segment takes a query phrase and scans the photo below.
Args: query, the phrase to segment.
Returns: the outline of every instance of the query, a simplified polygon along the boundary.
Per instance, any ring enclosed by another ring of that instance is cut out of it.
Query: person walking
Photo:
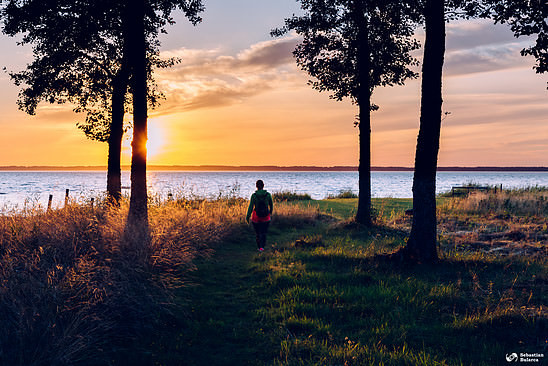
[[[256,242],[259,251],[263,253],[266,242],[266,237],[273,210],[273,202],[271,194],[264,189],[264,183],[261,179],[256,182],[256,191],[251,196],[249,206],[247,211],[246,220],[249,224],[250,218],[256,234]]]

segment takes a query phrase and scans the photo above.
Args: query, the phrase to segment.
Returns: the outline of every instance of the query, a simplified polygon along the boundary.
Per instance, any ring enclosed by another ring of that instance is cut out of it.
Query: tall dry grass
[[[460,212],[468,214],[485,214],[506,215],[529,216],[542,216],[548,215],[548,190],[536,188],[527,189],[491,192],[474,192],[464,198],[459,198],[447,199],[441,207],[442,211],[449,212]]]
[[[1,365],[94,365],[109,364],[114,354],[152,327],[159,315],[172,311],[173,289],[186,283],[187,273],[194,268],[194,258],[210,255],[212,245],[244,226],[247,201],[231,198],[214,201],[177,199],[166,202],[151,200],[149,211],[150,236],[139,259],[128,244],[125,223],[128,206],[125,202],[117,210],[102,203],[94,208],[74,204],[62,209],[45,212],[41,209],[28,210],[0,217],[0,360]],[[277,225],[296,225],[313,222],[318,214],[316,210],[281,204],[275,206]]]

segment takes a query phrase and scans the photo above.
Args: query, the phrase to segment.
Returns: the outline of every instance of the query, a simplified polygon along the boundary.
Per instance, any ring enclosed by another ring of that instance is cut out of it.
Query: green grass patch
[[[354,216],[356,213],[358,202],[358,198],[330,198],[332,199],[320,200],[311,200],[299,202],[300,205],[305,206],[317,207],[321,211],[337,218],[346,220]],[[372,198],[372,204],[374,213],[380,217],[387,218],[393,215],[402,215],[407,210],[412,208],[412,198]]]

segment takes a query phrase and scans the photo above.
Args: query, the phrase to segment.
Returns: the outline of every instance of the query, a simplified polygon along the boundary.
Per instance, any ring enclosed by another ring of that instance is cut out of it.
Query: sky
[[[166,98],[159,108],[149,111],[148,163],[155,165],[277,165],[354,166],[358,164],[358,130],[353,126],[357,109],[348,101],[337,102],[307,85],[308,75],[297,67],[291,53],[299,40],[294,34],[279,39],[270,37],[270,30],[283,24],[283,19],[301,11],[296,0],[207,0],[202,23],[194,27],[180,14],[174,14],[177,24],[168,28],[168,35],[161,35],[163,57],[180,57],[183,62],[171,68],[157,71],[155,77]],[[445,59],[443,88],[444,100],[443,110],[449,113],[443,121],[438,166],[548,166],[548,74],[536,74],[533,69],[534,59],[518,53],[533,40],[526,38],[515,39],[508,27],[487,21],[455,21],[447,25],[447,50]],[[72,113],[72,106],[41,104],[35,116],[29,116],[16,108],[18,89],[5,73],[0,73],[0,166],[82,166],[105,166],[107,158],[107,144],[88,140],[74,125],[85,117]],[[374,89],[373,100],[381,109],[372,114],[372,166],[413,166],[419,122],[420,96],[420,78],[400,86]],[[0,66],[12,71],[22,70],[32,58],[31,48],[18,46],[15,39],[0,34]],[[129,137],[124,141],[123,164],[130,164],[130,142]],[[416,35],[422,39],[422,29]]]

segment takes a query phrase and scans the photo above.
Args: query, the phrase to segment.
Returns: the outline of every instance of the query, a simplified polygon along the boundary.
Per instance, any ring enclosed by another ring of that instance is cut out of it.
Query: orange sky
[[[282,18],[270,17],[268,22],[249,25],[255,29],[253,38],[234,29],[233,42],[230,33],[216,37],[210,36],[219,26],[214,20],[221,15],[212,10],[210,22],[204,13],[204,23],[195,30],[183,24],[164,39],[163,56],[180,56],[184,61],[173,68],[156,73],[157,82],[168,97],[159,109],[150,112],[149,128],[149,163],[164,165],[358,165],[357,129],[352,126],[357,109],[348,102],[334,102],[325,94],[312,90],[307,84],[307,75],[297,69],[290,53],[299,39],[292,37],[274,40],[268,36],[268,30],[281,23]],[[516,40],[506,28],[483,22],[457,22],[449,25],[444,85],[444,110],[452,113],[443,122],[439,166],[548,166],[548,93],[546,89],[547,76],[535,74],[531,68],[535,60],[519,56],[519,51],[528,41]],[[28,116],[16,109],[17,90],[5,74],[0,76],[1,108],[0,165],[106,165],[107,144],[90,141],[74,126],[80,118],[73,114],[69,106],[41,104],[36,116]],[[419,118],[419,79],[400,87],[376,89],[373,100],[382,108],[372,115],[372,164],[378,166],[412,166]],[[16,47],[13,39],[2,36],[0,45],[12,51],[0,55],[0,63],[12,70],[22,69],[31,56],[28,49]],[[123,164],[129,164],[129,141],[125,142]],[[234,12],[234,21],[243,15]]]

